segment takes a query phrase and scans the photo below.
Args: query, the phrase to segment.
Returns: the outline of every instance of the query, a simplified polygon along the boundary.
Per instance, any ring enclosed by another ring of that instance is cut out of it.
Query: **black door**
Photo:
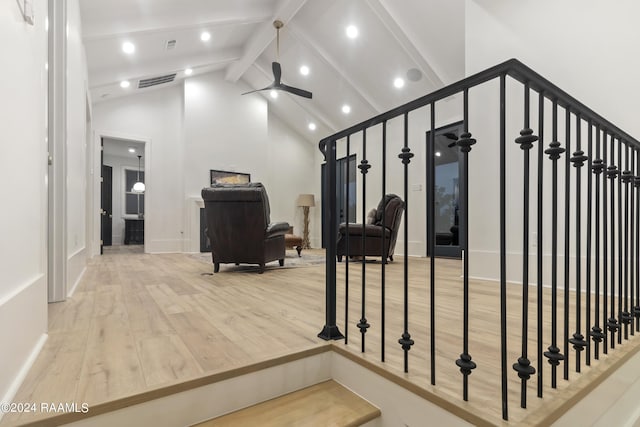
[[[433,151],[434,155],[433,159],[435,182],[428,190],[433,193],[435,204],[434,208],[435,236],[435,256],[457,258],[461,258],[465,243],[462,238],[465,234],[461,227],[463,223],[460,217],[466,213],[463,196],[465,192],[463,174],[464,170],[463,163],[463,157],[455,143],[463,130],[462,122],[435,129],[435,134]],[[431,162],[427,162],[427,182],[430,181]],[[427,201],[427,213],[432,212],[432,207],[428,196]],[[427,244],[427,255],[430,256],[430,244]],[[427,132],[427,144],[429,144],[431,134]]]
[[[102,171],[101,196],[101,254],[103,251],[103,246],[112,246],[112,167],[102,164]]]
[[[340,223],[349,222],[356,223],[356,173],[357,169],[356,164],[356,155],[354,154],[347,157],[341,158],[336,160],[336,168],[337,172],[336,181],[336,195],[337,199],[336,210],[336,215],[338,227]],[[324,185],[325,163],[321,167],[321,173],[322,193],[324,196]],[[324,230],[325,220],[324,209],[321,207],[323,228]],[[322,234],[322,247],[325,247],[324,237],[324,231]],[[337,235],[338,231],[336,228],[335,232]]]

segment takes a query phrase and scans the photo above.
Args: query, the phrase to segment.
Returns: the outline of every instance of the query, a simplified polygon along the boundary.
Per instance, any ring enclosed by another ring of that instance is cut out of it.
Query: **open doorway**
[[[145,143],[140,141],[108,137],[101,137],[102,153],[101,166],[102,170],[101,191],[101,253],[107,251],[144,252],[145,190]]]
[[[455,144],[463,130],[463,122],[458,122],[435,130],[433,153],[434,153],[434,174],[435,180],[431,189],[434,193],[434,207],[431,206],[429,196],[427,200],[427,212],[434,212],[435,232],[435,251],[434,256],[440,257],[461,258],[464,247],[462,236],[466,236],[461,228],[463,223],[460,218],[465,212],[463,204],[464,200],[464,179],[462,175],[464,171],[464,158]],[[430,181],[430,168],[431,162],[427,162],[427,182]],[[431,136],[429,130],[426,137],[427,144],[429,143]],[[429,243],[427,249],[427,255],[431,256]]]

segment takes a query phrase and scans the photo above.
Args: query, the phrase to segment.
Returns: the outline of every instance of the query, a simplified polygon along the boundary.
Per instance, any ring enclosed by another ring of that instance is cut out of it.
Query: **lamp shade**
[[[300,194],[298,197],[296,202],[298,207],[314,207],[315,205],[315,199],[313,194]]]

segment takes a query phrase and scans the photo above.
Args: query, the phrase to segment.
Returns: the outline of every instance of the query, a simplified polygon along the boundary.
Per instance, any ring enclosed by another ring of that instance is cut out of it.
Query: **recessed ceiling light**
[[[127,150],[131,153],[135,153],[136,149],[135,151],[135,148],[130,148]]]
[[[271,90],[270,93],[271,98],[276,99],[278,98],[278,92],[275,90]]]
[[[405,85],[405,81],[401,78],[399,77],[394,80],[394,83],[393,83],[396,88],[401,88]]]
[[[124,42],[122,45],[122,50],[124,53],[131,54],[135,51],[135,46],[133,43],[129,42]]]
[[[202,41],[206,41],[210,40],[211,36],[210,33],[205,31],[201,33],[200,37]]]
[[[348,105],[346,104],[342,106],[342,112],[345,114],[349,114],[351,110],[351,107]]]
[[[346,29],[346,34],[349,38],[354,39],[358,36],[359,32],[357,27],[353,25],[349,25]]]
[[[193,71],[191,68],[187,68],[184,70],[184,74],[186,75],[190,75],[194,72]]]
[[[435,154],[436,157],[440,157],[441,156],[441,152],[440,151],[436,151]]]
[[[130,87],[130,82],[126,80],[122,81],[120,83],[121,88],[126,88]]]
[[[300,67],[300,72],[302,75],[306,76],[308,75],[310,71],[308,66],[304,65]]]
[[[315,131],[317,127],[315,123],[311,122],[308,125],[309,130],[314,131]]]

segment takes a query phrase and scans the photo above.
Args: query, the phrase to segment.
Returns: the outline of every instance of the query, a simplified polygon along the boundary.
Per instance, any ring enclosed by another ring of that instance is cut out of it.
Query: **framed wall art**
[[[214,170],[210,170],[210,184],[241,184],[250,182],[250,174],[246,173],[232,172],[228,171]]]

